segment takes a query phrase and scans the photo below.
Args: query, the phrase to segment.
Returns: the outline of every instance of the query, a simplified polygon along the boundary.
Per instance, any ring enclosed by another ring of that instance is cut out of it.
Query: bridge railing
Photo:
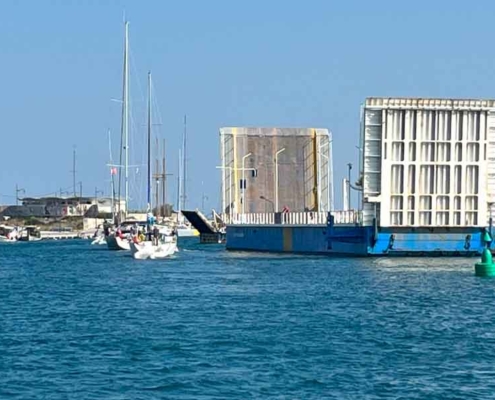
[[[227,224],[238,225],[326,225],[328,218],[328,212],[280,212],[278,213],[251,213],[226,215],[223,217]],[[334,219],[335,225],[357,225],[362,223],[361,212],[356,210],[348,211],[335,211],[331,213]]]

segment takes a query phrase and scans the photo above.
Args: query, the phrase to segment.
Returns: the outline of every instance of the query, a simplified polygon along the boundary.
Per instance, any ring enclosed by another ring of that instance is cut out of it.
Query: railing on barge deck
[[[362,220],[360,211],[352,210],[348,211],[336,211],[329,213],[326,212],[305,212],[253,213],[224,215],[223,219],[227,224],[236,225],[326,225],[330,214],[334,217],[334,224],[339,225],[360,225]]]

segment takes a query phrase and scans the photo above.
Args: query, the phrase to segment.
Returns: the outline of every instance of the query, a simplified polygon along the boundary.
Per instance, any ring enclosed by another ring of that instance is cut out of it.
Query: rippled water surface
[[[168,260],[136,261],[123,252],[112,252],[84,241],[0,244],[0,399],[304,399],[495,399],[495,280],[474,277],[472,259],[379,259],[333,259],[313,257],[228,253],[219,246],[199,246],[194,239],[183,243],[180,254]]]

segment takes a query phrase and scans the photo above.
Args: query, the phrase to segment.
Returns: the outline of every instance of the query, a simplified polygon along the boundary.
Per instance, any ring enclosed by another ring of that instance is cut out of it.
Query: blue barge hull
[[[483,239],[484,229],[479,227],[418,229],[410,228],[391,228],[375,230],[373,227],[351,226],[309,225],[228,225],[227,230],[226,246],[229,250],[300,253],[307,254],[317,254],[333,256],[358,256],[362,257],[375,256],[474,256],[479,255],[485,246]]]

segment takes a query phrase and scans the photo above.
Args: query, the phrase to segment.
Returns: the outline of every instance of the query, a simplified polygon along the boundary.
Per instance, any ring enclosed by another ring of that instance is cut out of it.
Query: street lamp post
[[[263,201],[269,202],[272,206],[273,213],[275,210],[275,206],[273,201],[263,196],[260,196],[260,199],[265,200]]]
[[[278,172],[278,155],[284,151],[285,151],[285,148],[281,148],[283,149],[278,150],[275,155],[275,212],[278,212],[279,207],[278,188],[278,179],[279,181]]]
[[[242,157],[242,213],[244,216],[245,212],[245,194],[246,190],[245,171],[245,160],[252,154],[251,152]]]
[[[235,168],[228,166],[217,166],[216,168],[224,170],[229,170],[229,198],[229,203],[230,201],[229,208],[229,216],[231,215],[232,211],[231,209],[232,205],[232,171],[238,170],[236,171],[243,170],[255,171],[255,168]],[[223,197],[225,197],[225,193],[224,192]],[[225,209],[222,211],[225,212]]]

